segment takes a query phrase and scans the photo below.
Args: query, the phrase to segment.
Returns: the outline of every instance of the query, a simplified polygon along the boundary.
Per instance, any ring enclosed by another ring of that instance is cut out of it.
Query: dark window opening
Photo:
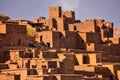
[[[57,28],[57,22],[55,18],[52,19],[53,27],[53,28]]]
[[[46,43],[47,46],[50,47],[50,43]]]
[[[68,36],[65,37],[68,38]]]
[[[82,43],[84,43],[84,40],[82,40]]]
[[[74,26],[74,30],[77,30],[76,26]]]
[[[50,68],[55,68],[55,65],[50,65]]]
[[[40,41],[44,40],[43,39],[42,35],[41,37],[40,35]]]
[[[110,80],[113,80],[113,76],[111,74],[110,76]]]
[[[21,39],[18,39],[18,45],[21,45]]]
[[[83,56],[83,64],[90,64],[90,59],[88,55],[84,55],[86,56]]]
[[[88,43],[88,47],[89,46],[92,44]]]
[[[101,59],[99,58],[97,58],[97,62],[101,62]]]

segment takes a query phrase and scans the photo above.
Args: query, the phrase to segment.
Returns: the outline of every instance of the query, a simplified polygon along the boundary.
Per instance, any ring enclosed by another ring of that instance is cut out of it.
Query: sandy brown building
[[[0,17],[0,80],[119,80],[120,78],[120,48],[120,39],[118,38],[114,38],[113,35],[113,23],[100,19],[95,19],[87,20],[83,22],[80,21],[75,19],[75,12],[73,11],[62,11],[62,8],[59,6],[50,6],[49,9],[49,18],[41,17],[33,19],[33,21],[23,20],[10,20],[9,17]]]

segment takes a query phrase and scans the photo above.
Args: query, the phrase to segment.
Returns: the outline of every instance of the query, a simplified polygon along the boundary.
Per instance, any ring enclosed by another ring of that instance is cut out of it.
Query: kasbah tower
[[[75,19],[75,12],[73,11],[62,11],[62,8],[59,6],[50,6],[49,9],[49,18],[47,19],[44,17],[39,17],[32,20],[34,21],[22,20],[13,20],[9,18],[9,17],[2,14],[0,14],[0,80],[120,80],[120,39],[113,36],[113,30],[114,32],[113,24],[112,22],[108,22],[102,19],[95,19],[87,20],[83,22],[80,21]]]

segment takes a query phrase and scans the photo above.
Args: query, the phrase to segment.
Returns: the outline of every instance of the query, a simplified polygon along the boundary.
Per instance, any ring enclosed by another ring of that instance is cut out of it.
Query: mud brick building
[[[59,6],[50,6],[49,9],[49,16],[48,18],[42,17],[34,18],[33,21],[23,20],[11,20],[8,16],[2,15],[0,15],[0,80],[55,80],[119,80],[120,78],[120,44],[120,39],[113,36],[114,32],[114,26],[112,22],[108,22],[102,19],[94,19],[86,20],[82,22],[80,20],[76,20],[75,17],[75,12],[73,11],[62,11],[62,8]]]

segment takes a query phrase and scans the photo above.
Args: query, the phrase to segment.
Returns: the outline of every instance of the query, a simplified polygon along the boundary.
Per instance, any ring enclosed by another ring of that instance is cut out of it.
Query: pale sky
[[[113,22],[115,27],[116,27],[120,26],[120,0],[0,0],[0,13],[7,15],[11,17],[11,19],[22,19],[33,20],[33,18],[37,18],[38,17],[43,16],[47,18],[48,18],[48,10],[49,6],[62,6],[63,11],[64,10],[68,10],[68,11],[72,10],[75,11],[76,15],[76,19],[78,19],[82,21],[86,20],[87,19],[105,19],[106,21]]]

